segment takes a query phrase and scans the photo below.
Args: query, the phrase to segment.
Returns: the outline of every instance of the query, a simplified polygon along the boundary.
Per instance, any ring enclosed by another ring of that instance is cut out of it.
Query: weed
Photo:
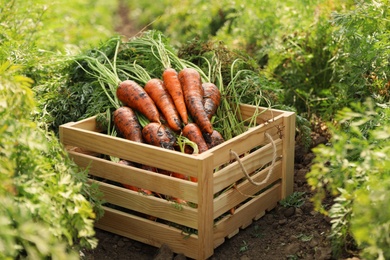
[[[257,225],[255,225],[253,231],[251,232],[251,236],[255,238],[259,238],[263,236],[262,232],[261,234],[260,231],[260,227]]]
[[[305,201],[303,196],[305,195],[305,192],[293,192],[291,195],[284,199],[279,202],[283,207],[293,207],[297,208],[301,207],[304,203]]]
[[[312,240],[313,239],[313,235],[312,234],[308,235],[304,234],[300,234],[297,236],[295,237],[297,238],[304,242],[308,242]]]
[[[249,250],[249,246],[245,240],[243,240],[243,244],[240,248],[239,252],[245,252]]]

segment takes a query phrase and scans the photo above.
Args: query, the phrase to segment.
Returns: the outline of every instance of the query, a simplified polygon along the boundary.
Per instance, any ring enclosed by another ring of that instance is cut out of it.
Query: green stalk
[[[215,79],[217,87],[218,87],[221,93],[221,103],[216,115],[218,119],[218,123],[221,129],[221,133],[225,140],[228,140],[246,131],[246,129],[241,119],[240,112],[239,108],[240,100],[236,92],[236,86],[234,85],[235,81],[239,75],[234,73],[234,67],[235,63],[232,64],[231,71],[231,75],[232,79],[226,87],[224,86],[223,81],[221,69],[221,64],[217,56],[214,55],[213,59]]]
[[[109,100],[114,108],[118,108],[122,105],[117,98],[116,94],[116,90],[118,85],[121,81],[118,76],[116,66],[118,50],[119,50],[120,41],[118,41],[115,51],[114,55],[114,59],[112,63],[104,52],[98,51],[103,57],[105,62],[109,65],[101,63],[99,59],[88,56],[81,56],[75,59],[75,61],[86,73],[95,78],[99,84]],[[83,67],[78,60],[84,60],[87,64],[88,69]],[[106,86],[108,86],[110,93],[107,90]]]

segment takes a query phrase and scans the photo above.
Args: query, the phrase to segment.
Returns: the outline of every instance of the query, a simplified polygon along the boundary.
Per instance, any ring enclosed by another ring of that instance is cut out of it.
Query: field
[[[110,119],[116,107],[121,105],[114,95],[119,82],[130,77],[142,85],[151,77],[161,77],[168,56],[171,66],[192,66],[202,73],[202,79],[215,83],[221,92],[223,102],[212,119],[213,126],[228,139],[238,134],[241,125],[230,125],[224,120],[233,114],[230,105],[241,103],[295,112],[296,116],[293,193],[262,217],[216,248],[213,259],[390,259],[390,242],[388,234],[390,215],[387,204],[390,198],[390,97],[389,44],[390,24],[389,1],[293,0],[278,2],[269,0],[247,1],[145,1],[120,0],[116,1],[77,1],[48,3],[44,0],[0,0],[1,7],[0,52],[0,180],[3,184],[0,188],[0,258],[114,259],[184,259],[164,247],[158,248],[94,228],[94,222],[102,216],[104,202],[97,186],[88,181],[88,169],[82,169],[73,162],[59,140],[59,126],[97,115],[105,125],[108,134],[116,135]]]

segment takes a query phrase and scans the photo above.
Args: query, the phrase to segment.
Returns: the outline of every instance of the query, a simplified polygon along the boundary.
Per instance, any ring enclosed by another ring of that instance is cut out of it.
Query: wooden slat
[[[214,199],[214,219],[220,216],[232,208],[238,205],[258,192],[262,189],[273,183],[281,178],[281,172],[282,168],[280,160],[279,162],[275,163],[272,173],[269,178],[268,182],[260,186],[254,185],[247,180],[237,185],[237,187],[233,189],[230,189],[220,195]],[[256,182],[260,182],[265,179],[269,171],[270,167],[267,168],[252,176],[252,180]]]
[[[220,145],[219,145],[207,151],[213,153],[214,159],[214,163],[215,167],[216,167],[230,161],[232,157],[229,150],[234,150],[236,153],[241,154],[255,147],[269,142],[265,134],[266,132],[273,136],[277,133],[277,126],[283,123],[283,118],[279,117],[274,121],[268,124],[255,127],[250,129],[246,132],[231,139],[226,141]]]
[[[277,203],[280,199],[281,189],[281,184],[277,184],[271,188],[252,200],[236,210],[234,214],[226,216],[215,224],[214,233],[214,241],[216,241],[215,246],[222,239],[230,234],[234,233],[235,230],[239,229],[242,223],[246,223],[252,219],[259,213],[269,210],[275,207]]]
[[[196,229],[198,228],[197,217],[198,214],[196,209],[186,206],[179,207],[174,202],[170,202],[164,199],[160,199],[153,196],[148,196],[116,186],[105,183],[94,181],[99,184],[99,189],[103,192],[105,201],[114,205],[130,209],[134,211],[139,212],[182,225]]]
[[[82,148],[102,154],[109,155],[145,165],[151,166],[191,176],[193,176],[195,170],[196,172],[197,161],[212,155],[211,153],[194,156],[153,146],[146,144],[133,142],[128,140],[90,131],[68,127],[65,125],[61,127],[61,138],[64,145],[70,145]]]
[[[76,122],[70,122],[66,124],[65,125],[65,126],[75,128],[91,131],[96,132],[100,132],[101,130],[97,128],[96,121],[96,116],[93,116]]]
[[[230,164],[224,168],[218,171],[214,175],[214,193],[217,193],[239,180],[245,176],[238,162],[235,162]],[[268,144],[255,151],[250,154],[246,155],[242,158],[240,158],[241,163],[242,163],[249,174],[261,168],[265,165],[271,162],[273,158],[273,149],[272,144]],[[282,142],[280,139],[275,141],[276,146],[277,148],[276,152],[278,157],[282,155]]]
[[[200,259],[198,256],[199,241],[196,235],[187,236],[187,234],[181,230],[171,226],[141,218],[116,210],[104,207],[105,215],[96,223],[96,227],[110,232],[136,240],[153,246],[159,247],[163,244],[167,244],[174,252],[183,254],[190,258],[196,259]],[[205,259],[212,255],[208,255]]]
[[[240,106],[240,110],[243,121],[249,118],[252,118],[255,113],[258,115],[257,118],[257,122],[258,124],[262,124],[268,121],[285,113],[285,111],[277,110],[264,107],[257,107],[257,108],[253,106],[245,104],[241,104]]]
[[[197,187],[196,183],[175,178],[137,168],[116,163],[103,159],[88,155],[75,152],[69,151],[69,155],[75,162],[75,163],[81,167],[89,169],[89,174],[95,176],[120,183],[124,183],[143,188],[162,194],[184,199],[184,200],[198,204]]]

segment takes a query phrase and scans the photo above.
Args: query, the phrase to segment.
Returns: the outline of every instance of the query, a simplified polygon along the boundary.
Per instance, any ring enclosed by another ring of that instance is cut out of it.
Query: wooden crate
[[[206,259],[212,256],[215,248],[247,226],[264,215],[269,210],[273,209],[279,201],[292,193],[293,189],[295,114],[291,112],[255,107],[242,104],[240,108],[243,119],[250,117],[257,111],[262,111],[257,118],[258,126],[249,129],[244,133],[229,140],[197,156],[190,155],[145,144],[137,143],[102,133],[97,127],[95,117],[65,124],[60,127],[60,139],[78,166],[89,168],[90,180],[98,183],[107,203],[104,216],[96,223],[96,227],[111,232],[157,247],[165,243],[176,253],[182,253],[192,259]],[[199,178],[197,183],[117,163],[104,159],[102,155],[117,157],[138,163]],[[157,193],[186,200],[197,207],[181,206],[164,198],[148,196],[122,187],[114,183],[125,183],[151,190]],[[244,175],[242,166],[250,174],[251,182]],[[259,185],[267,176],[272,167],[272,171],[266,183]],[[231,150],[240,156],[239,161],[235,160]],[[154,216],[158,219],[152,219],[143,216]],[[235,211],[231,214],[233,207]]]

